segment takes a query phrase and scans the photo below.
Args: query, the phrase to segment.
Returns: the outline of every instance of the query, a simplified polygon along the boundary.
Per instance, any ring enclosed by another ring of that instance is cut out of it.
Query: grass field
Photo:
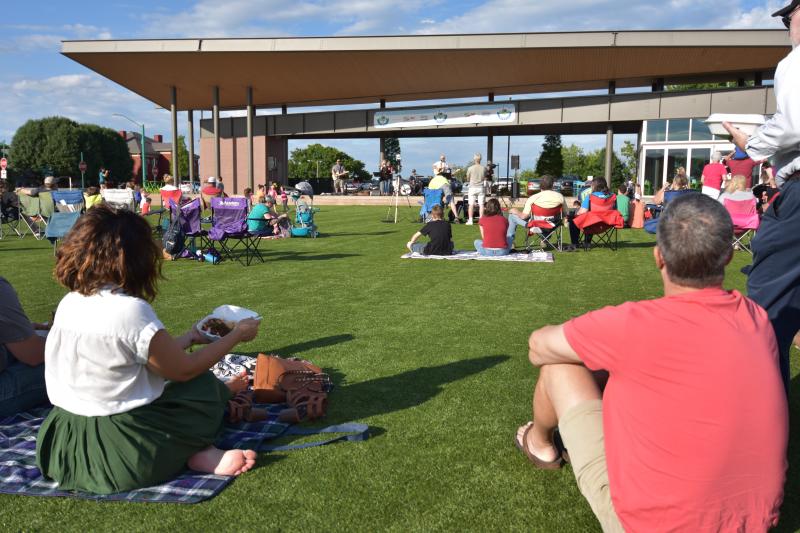
[[[417,226],[406,212],[398,225],[380,223],[386,208],[325,206],[317,216],[321,238],[262,242],[267,262],[246,268],[232,262],[214,266],[185,260],[167,264],[155,310],[171,332],[180,333],[217,305],[231,303],[260,311],[265,319],[258,339],[241,347],[242,352],[271,352],[308,358],[329,370],[337,383],[325,424],[358,421],[371,425],[372,439],[362,443],[348,443],[282,454],[262,454],[255,470],[239,478],[217,498],[199,505],[100,503],[74,500],[0,496],[0,530],[118,531],[169,530],[177,531],[350,530],[600,531],[590,509],[578,492],[569,466],[557,472],[535,471],[515,448],[511,438],[517,426],[530,418],[530,397],[537,373],[527,361],[528,333],[544,324],[561,322],[593,308],[661,295],[660,277],[652,262],[652,237],[640,231],[622,231],[620,251],[599,250],[557,255],[555,264],[400,260],[404,245]],[[45,321],[65,291],[52,280],[53,252],[46,242],[14,239],[0,240],[0,273],[14,285],[31,320]],[[800,436],[796,425],[791,430],[790,466],[780,531],[800,530],[798,447]],[[745,278],[738,270],[750,261],[746,253],[737,253],[729,270],[725,286],[745,291]],[[453,226],[457,248],[469,248],[478,233],[477,227]],[[797,411],[800,388],[797,353],[793,353],[792,411]]]

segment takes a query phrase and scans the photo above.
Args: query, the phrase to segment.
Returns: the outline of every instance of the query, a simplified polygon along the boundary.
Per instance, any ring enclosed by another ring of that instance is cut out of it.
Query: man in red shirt
[[[752,176],[753,170],[759,163],[750,158],[747,153],[737,147],[736,147],[734,151],[726,157],[727,163],[730,170],[731,176],[741,175],[745,177],[746,181],[746,189],[750,190],[752,187]]]
[[[546,326],[531,334],[529,359],[541,368],[533,399],[533,421],[518,429],[517,444],[538,467],[555,468],[561,467],[557,434],[567,450],[579,487],[605,531],[764,531],[777,524],[787,466],[788,410],[778,365],[776,340],[765,311],[740,293],[723,289],[724,270],[732,255],[732,222],[721,204],[704,195],[686,195],[671,202],[661,216],[654,255],[664,286],[664,298],[628,303],[591,312],[558,326]],[[600,370],[608,377],[604,390]]]

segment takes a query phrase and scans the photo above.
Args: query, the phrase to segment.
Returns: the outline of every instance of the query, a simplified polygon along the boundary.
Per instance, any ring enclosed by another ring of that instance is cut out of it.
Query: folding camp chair
[[[43,238],[43,234],[40,224],[45,225],[44,219],[40,216],[40,198],[34,197],[24,194],[19,194],[18,197],[20,209],[20,219],[22,224],[18,225],[23,229],[19,237],[23,237],[29,233],[34,236],[37,240]]]
[[[249,266],[255,258],[263,262],[263,257],[258,249],[261,241],[260,235],[251,233],[247,229],[247,222],[248,214],[246,198],[236,197],[232,198],[211,198],[212,227],[208,234],[208,238],[213,248],[214,243],[218,243],[221,249],[220,255],[224,258],[238,261],[244,266]]]
[[[700,191],[693,189],[681,189],[683,190],[665,191],[664,196],[663,205],[647,204],[647,209],[651,214],[651,218],[644,223],[644,230],[648,233],[653,234],[657,233],[658,220],[664,208],[672,201],[681,196],[689,194],[699,194]]]
[[[134,194],[134,191],[130,189],[102,189],[101,194],[106,204],[117,209],[126,209],[133,212],[136,212],[136,206]]]
[[[532,245],[531,238],[538,236],[540,248],[544,249],[548,246],[558,251],[562,251],[563,235],[563,221],[562,216],[563,206],[558,206],[551,208],[543,208],[533,204],[531,215],[527,225],[527,233],[525,243],[526,250],[532,250]]]
[[[72,228],[82,214],[77,211],[72,212],[54,212],[45,230],[45,237],[53,243],[53,251],[55,256],[58,241],[63,239]]]
[[[201,219],[202,207],[200,199],[197,198],[179,206],[170,200],[167,206],[170,213],[170,219],[173,220],[175,216],[181,216],[181,226],[186,237],[192,239],[192,246],[195,250],[208,248],[210,245],[208,238],[208,232],[202,229],[201,224]],[[196,242],[199,238],[199,244]]]
[[[0,203],[0,239],[4,238],[6,231],[16,235],[21,238],[23,234],[21,233],[20,229],[24,224],[21,218],[19,203],[17,196],[12,192],[5,192],[2,197],[2,203]]]
[[[435,189],[423,188],[423,202],[420,211],[420,218],[422,222],[430,222],[430,212],[435,205],[442,205],[443,193],[441,189]]]
[[[590,206],[588,211],[575,217],[574,223],[581,230],[579,242],[588,242],[586,237],[596,237],[599,244],[606,244],[614,251],[616,251],[618,242],[618,229],[624,228],[624,220],[620,212],[616,210],[616,194],[604,199],[592,194],[590,198]],[[587,243],[584,248],[587,252],[589,248]]]
[[[53,197],[53,191],[40,191],[38,195],[40,206],[39,213],[45,228],[53,214],[56,210]]]
[[[52,197],[56,210],[62,212],[83,212],[85,206],[85,202],[82,190],[70,189],[72,190],[60,190],[52,191]]]
[[[724,200],[724,206],[730,215],[733,222],[734,231],[734,235],[732,243],[734,247],[748,252],[752,255],[751,241],[760,225],[760,219],[757,209],[757,202],[754,196],[752,199],[744,200],[733,200],[726,198]]]

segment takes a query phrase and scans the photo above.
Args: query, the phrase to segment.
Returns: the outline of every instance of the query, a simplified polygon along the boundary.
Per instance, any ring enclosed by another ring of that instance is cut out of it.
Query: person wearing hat
[[[50,191],[57,190],[56,179],[52,176],[46,176],[41,187],[30,187],[17,189],[17,193],[22,194],[29,196],[36,197],[41,192],[46,192]]]
[[[201,195],[204,210],[210,208],[210,199],[216,197],[223,197],[224,195],[222,189],[218,187],[217,180],[213,175],[206,179],[206,184],[201,189]]]
[[[800,0],[792,0],[789,4],[772,14],[781,18],[788,31],[793,50],[777,65],[774,78],[774,90],[777,108],[773,117],[749,136],[729,123],[722,123],[730,134],[735,145],[756,161],[771,158],[775,169],[775,180],[781,191],[764,214],[759,230],[752,242],[753,260],[748,273],[747,295],[767,311],[777,339],[781,372],[788,395],[789,377],[789,353],[793,339],[800,329],[800,263],[797,259],[797,251],[800,245],[800,186]]]

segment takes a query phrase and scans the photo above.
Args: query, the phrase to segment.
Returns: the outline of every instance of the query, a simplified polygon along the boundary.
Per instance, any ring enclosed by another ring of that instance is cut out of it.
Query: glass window
[[[710,131],[707,124],[705,123],[705,119],[692,119],[691,130],[691,140],[695,141],[702,140],[711,140],[713,136]]]
[[[711,153],[711,148],[693,148],[691,151],[690,168],[689,172],[690,178],[690,185],[694,188],[699,188],[701,184],[701,177],[704,166],[710,161]]]
[[[684,174],[686,170],[688,153],[688,149],[668,149],[667,164],[667,172],[666,181],[672,182],[674,176],[678,173],[678,169],[682,167]]]
[[[690,119],[671,119],[669,122],[669,127],[668,140],[672,142],[677,141],[688,141],[689,139]]]
[[[664,166],[664,149],[645,149],[643,181],[642,191],[644,195],[653,195],[657,190],[658,184],[660,184],[662,179]]]
[[[653,120],[647,122],[647,126],[646,141],[651,142],[666,141],[666,120]]]

